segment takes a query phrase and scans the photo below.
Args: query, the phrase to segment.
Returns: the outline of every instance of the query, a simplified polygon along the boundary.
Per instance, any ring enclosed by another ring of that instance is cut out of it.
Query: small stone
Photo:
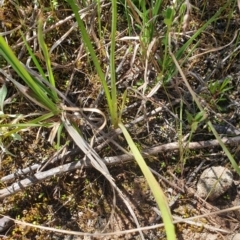
[[[203,171],[202,175],[200,177],[199,181],[197,185],[197,192],[198,196],[204,199],[208,198],[208,200],[212,201],[214,200],[224,193],[232,186],[233,180],[233,176],[231,172],[231,171],[224,167],[220,166],[216,167],[211,167]]]
[[[240,238],[240,233],[238,233],[234,235],[231,239],[232,240],[239,240]]]
[[[14,221],[7,216],[3,216],[5,217],[0,218],[0,232],[6,231],[8,229],[14,224]]]

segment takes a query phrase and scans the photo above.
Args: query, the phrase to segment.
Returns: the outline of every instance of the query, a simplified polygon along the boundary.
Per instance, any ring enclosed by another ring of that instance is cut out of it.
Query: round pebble
[[[234,235],[232,239],[231,237],[231,240],[240,240],[240,233],[238,233]]]
[[[0,232],[6,231],[8,229],[14,224],[14,221],[11,219],[7,217],[9,216],[5,216],[1,218],[0,219]]]
[[[233,180],[233,176],[231,172],[231,171],[224,167],[220,166],[216,167],[210,167],[203,171],[202,175],[201,175],[197,185],[197,192],[198,196],[204,199],[206,199],[206,198],[211,201],[215,200],[217,198],[224,193],[232,186]]]

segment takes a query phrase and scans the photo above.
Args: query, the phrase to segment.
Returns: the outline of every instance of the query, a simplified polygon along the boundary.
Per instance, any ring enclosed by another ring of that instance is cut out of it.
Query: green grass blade
[[[168,206],[168,204],[164,194],[161,188],[149,169],[141,154],[136,146],[133,141],[131,137],[125,127],[122,123],[118,124],[122,131],[124,136],[127,141],[133,155],[145,177],[146,181],[147,181],[152,192],[155,198],[161,212],[168,240],[175,240],[176,238],[175,231],[174,227],[170,210]]]
[[[151,5],[153,8],[152,13],[153,11],[153,17],[156,17],[159,13],[160,8],[162,3],[162,0],[154,1],[153,0],[151,1]]]
[[[50,127],[52,124],[53,123],[45,122],[44,121],[49,119],[50,118],[54,116],[55,115],[51,112],[44,114],[39,117],[24,123],[15,123],[1,124],[1,127],[9,127],[9,130],[5,133],[4,134],[4,138],[10,137],[11,135],[16,133],[23,129],[25,129],[31,127],[40,127],[38,126],[45,127]],[[14,126],[15,128],[11,130]]]
[[[107,83],[99,62],[96,55],[94,50],[92,44],[85,27],[83,22],[79,15],[78,10],[78,8],[75,1],[69,0],[67,0],[73,11],[76,19],[78,23],[78,25],[82,35],[82,39],[88,50],[91,56],[97,72],[103,87],[107,101],[111,117],[113,120],[114,113],[113,115],[112,101],[110,93],[108,88]]]
[[[43,24],[43,18],[40,14],[40,17],[38,23],[38,38],[39,44],[42,50],[44,55],[44,60],[45,58],[47,68],[49,81],[52,86],[55,87],[55,81],[51,66],[51,62],[48,51],[46,43],[44,41],[42,28]],[[53,99],[57,104],[58,101],[58,97],[56,92],[54,91],[52,91],[52,95]]]
[[[224,151],[232,165],[235,170],[239,175],[240,177],[240,169],[238,165],[229,151],[225,145],[222,141],[219,135],[210,121],[207,122],[207,123],[214,135],[218,141],[220,145]]]
[[[3,84],[0,90],[0,112],[3,113],[4,101],[6,97],[7,93],[7,88],[5,84]]]
[[[47,79],[44,72],[37,59],[32,51],[32,50],[25,38],[22,32],[21,31],[21,35],[23,39],[23,41],[33,61],[35,66],[37,67],[38,71],[45,80],[47,81]]]
[[[32,127],[43,127],[43,124],[39,123],[32,123],[29,122],[25,123],[19,123],[11,124],[13,123],[5,124],[1,124],[1,127],[6,127],[11,128],[15,127],[19,128],[16,130],[19,131],[21,129],[26,129]],[[50,126],[50,124],[45,125],[44,123],[44,127]],[[7,135],[3,135],[5,136],[8,136],[10,132],[10,130]]]
[[[111,82],[111,95],[112,113],[112,123],[116,129],[118,125],[118,120],[117,97],[116,81],[116,77],[115,70],[116,72],[115,65],[115,40],[116,34],[117,16],[117,4],[115,0],[112,0],[112,17],[111,36],[111,44],[110,63]]]
[[[227,6],[227,3],[226,5],[218,10],[204,25],[203,23],[203,26],[199,28],[187,42],[177,51],[176,56],[177,60],[179,60],[181,56],[182,56],[186,49],[188,49],[191,43],[196,40],[196,39],[207,27],[219,17],[222,12]]]

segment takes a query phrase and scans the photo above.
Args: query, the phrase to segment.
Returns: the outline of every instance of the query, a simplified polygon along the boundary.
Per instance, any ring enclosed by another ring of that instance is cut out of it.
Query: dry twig
[[[89,168],[93,167],[88,158],[86,161],[82,161],[74,162],[62,165],[43,172],[39,172],[15,183],[10,186],[0,190],[0,199],[3,199],[20,191],[35,184],[43,181],[51,177],[58,175],[84,167],[85,168]],[[150,156],[155,155],[162,152],[171,151],[178,151],[179,147],[179,143],[177,142],[162,145],[147,149],[142,151],[143,156],[147,157]],[[214,147],[219,145],[219,142],[216,140],[209,141],[193,142],[187,143],[183,143],[183,147],[188,146],[188,149],[198,149]],[[108,157],[102,159],[105,164],[109,165],[113,165],[130,161],[134,159],[131,154],[122,154],[124,155]],[[236,145],[240,143],[240,136],[229,138],[223,138],[222,141],[225,144],[232,145]],[[11,177],[7,176],[0,180],[2,181],[6,181],[12,180],[15,174],[11,174]],[[20,171],[27,172],[28,169],[31,170],[31,167]],[[39,165],[34,165],[35,168],[39,167]]]

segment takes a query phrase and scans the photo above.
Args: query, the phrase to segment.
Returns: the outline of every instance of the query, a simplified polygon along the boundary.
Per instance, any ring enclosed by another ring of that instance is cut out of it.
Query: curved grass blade
[[[34,54],[32,51],[31,47],[28,44],[24,36],[21,31],[21,34],[25,45],[31,57],[33,62],[34,62],[34,64],[38,70],[38,71],[41,75],[44,80],[47,81],[48,81],[43,70]],[[40,83],[39,82],[39,86],[43,88],[45,92],[46,91],[51,97],[51,91],[44,85]],[[28,71],[30,74],[31,76],[31,72]]]
[[[124,136],[127,141],[132,153],[140,168],[143,173],[146,180],[155,198],[162,215],[163,220],[168,240],[175,240],[176,238],[175,231],[171,214],[167,201],[163,192],[161,188],[151,172],[146,164],[146,163],[138,149],[134,143],[131,137],[125,127],[122,123],[119,123],[118,125],[122,131],[124,135]]]
[[[40,13],[40,15],[38,23],[38,38],[39,44],[43,52],[44,58],[45,59],[47,68],[49,81],[52,86],[55,87],[55,81],[51,66],[51,62],[48,51],[46,43],[44,41],[42,28],[43,24],[43,18]],[[58,97],[56,92],[54,91],[52,91],[53,100],[57,103],[58,101]]]

